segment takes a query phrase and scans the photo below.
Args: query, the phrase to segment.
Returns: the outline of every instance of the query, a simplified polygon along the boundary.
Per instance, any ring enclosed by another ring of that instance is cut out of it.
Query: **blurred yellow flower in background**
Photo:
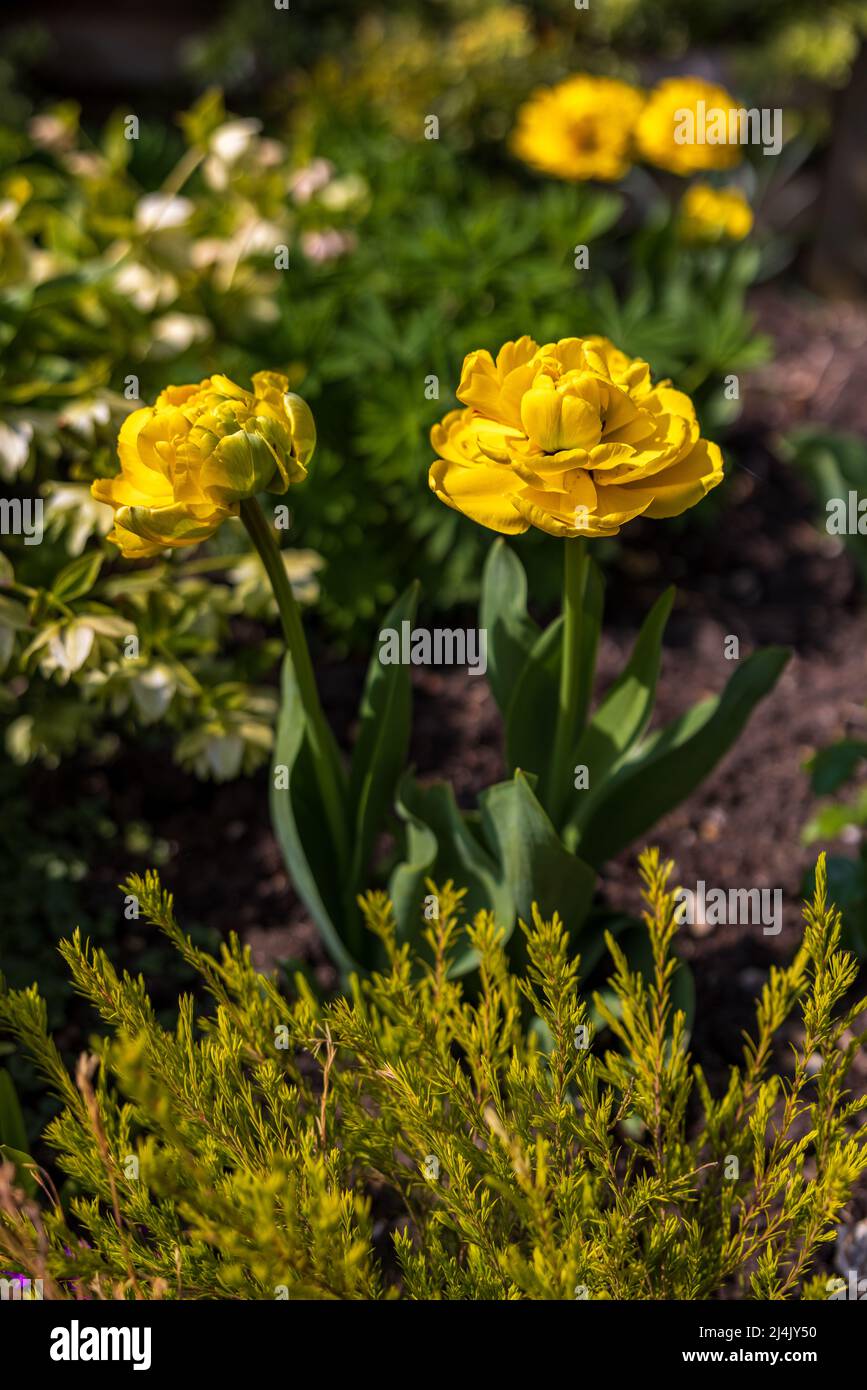
[[[627,83],[612,79],[578,74],[552,88],[539,90],[520,108],[511,143],[512,150],[522,160],[540,171],[565,179],[614,181],[624,176],[630,167],[634,128],[644,101],[643,95]]]
[[[604,337],[570,338],[541,346],[527,336],[503,346],[495,359],[486,350],[471,352],[465,359],[457,396],[466,408],[453,410],[432,430],[431,441],[438,457],[430,468],[429,485],[442,502],[488,528],[506,534],[522,533],[532,526],[561,537],[614,535],[629,520],[640,515],[661,518],[678,515],[695,504],[723,478],[722,456],[717,445],[702,438],[692,401],[666,381],[653,384],[647,362],[630,358]]]
[[[151,556],[163,549],[194,545],[206,539],[229,517],[239,515],[239,502],[263,490],[282,494],[290,484],[303,480],[317,437],[312,412],[303,400],[289,391],[287,377],[271,372],[254,373],[251,392],[217,374],[196,384],[166,387],[153,406],[136,410],[124,421],[117,439],[121,470],[114,478],[97,480],[92,486],[93,496],[115,508],[115,523],[109,537],[129,559]]]
[[[679,229],[682,240],[693,243],[705,243],[726,240],[738,241],[744,239],[752,229],[754,221],[753,212],[745,195],[738,187],[717,188],[705,183],[695,183],[684,193],[679,212]]]
[[[639,153],[647,162],[677,174],[687,174],[701,170],[731,168],[742,160],[741,146],[733,143],[715,143],[706,139],[705,118],[723,112],[727,126],[731,113],[738,110],[736,102],[724,88],[697,77],[673,77],[664,80],[651,92],[637,122],[636,141]],[[692,138],[679,140],[678,134],[688,133],[691,126]]]
[[[530,13],[522,6],[497,4],[492,9],[470,18],[457,25],[453,34],[449,58],[451,62],[469,70],[497,59],[503,61],[528,55],[534,46]]]

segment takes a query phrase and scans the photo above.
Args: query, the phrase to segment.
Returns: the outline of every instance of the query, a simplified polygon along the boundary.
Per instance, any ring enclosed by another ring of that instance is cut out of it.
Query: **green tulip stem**
[[[558,709],[548,787],[549,811],[553,822],[558,828],[565,798],[565,792],[571,778],[570,771],[581,697],[581,675],[579,665],[581,626],[588,557],[586,543],[582,536],[564,541],[563,630]]]
[[[299,609],[275,537],[256,497],[242,500],[240,504],[241,518],[267,573],[279,612],[286,645],[291,657],[306,717],[311,750],[318,772],[319,784],[335,847],[342,863],[347,861],[348,847],[341,786],[342,775],[333,739],[322,709]]]

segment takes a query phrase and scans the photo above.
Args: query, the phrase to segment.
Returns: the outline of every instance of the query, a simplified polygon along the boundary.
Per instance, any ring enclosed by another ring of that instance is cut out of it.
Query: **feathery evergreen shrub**
[[[142,978],[118,977],[105,953],[75,935],[61,947],[77,989],[90,999],[110,1031],[70,1078],[46,1029],[46,1012],[36,988],[0,995],[0,1023],[26,1045],[64,1106],[45,1134],[67,1179],[60,1194],[40,1170],[41,1200],[26,1196],[7,1163],[0,1186],[0,1254],[7,1265],[44,1280],[45,1297],[202,1298],[703,1299],[730,1287],[755,1298],[827,1297],[814,1264],[867,1160],[867,1129],[845,1087],[847,1069],[866,1036],[851,1029],[866,1002],[846,1003],[858,966],[840,947],[841,917],[827,902],[823,859],[799,952],[787,968],[773,968],[757,1003],[756,1029],[722,1095],[715,1095],[687,1050],[683,1017],[670,1003],[677,913],[668,864],[649,850],[640,859],[654,978],[636,976],[612,938],[614,1009],[595,998],[608,1032],[592,1037],[564,925],[535,915],[526,931],[526,970],[512,974],[491,912],[461,926],[461,891],[431,886],[439,913],[424,929],[429,959],[414,959],[396,937],[392,908],[384,894],[367,895],[363,915],[387,949],[388,970],[321,1004],[299,977],[293,1003],[251,966],[249,952],[233,939],[219,961],[186,939],[155,873],[125,885],[201,977],[215,1004],[206,1018],[182,997],[174,1033],[158,1026]],[[774,1035],[797,1008],[805,1033],[785,1077],[773,1070]],[[475,993],[448,972],[463,932],[478,958]]]

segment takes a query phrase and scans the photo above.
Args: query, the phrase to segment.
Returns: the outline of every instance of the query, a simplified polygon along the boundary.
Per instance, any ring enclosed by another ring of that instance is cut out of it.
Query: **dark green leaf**
[[[359,891],[364,885],[362,880],[376,836],[383,827],[386,815],[393,805],[397,783],[406,765],[410,735],[412,696],[410,668],[403,664],[383,665],[375,648],[369,665],[360,708],[360,727],[353,755],[349,784],[350,821],[355,835],[350,882]],[[391,608],[384,620],[383,627],[400,631],[402,621],[413,622],[417,608],[418,586],[415,582]]]
[[[34,1176],[35,1165],[33,1159],[25,1152],[19,1150],[8,1144],[0,1143],[0,1157],[12,1163],[15,1169],[15,1180],[24,1190],[29,1197],[36,1198],[38,1194],[38,1185]]]
[[[5,1068],[0,1068],[0,1142],[26,1154],[29,1147],[23,1117],[11,1076]]]
[[[360,916],[341,882],[338,849],[333,843],[306,731],[306,721],[291,657],[288,653],[283,662],[281,681],[281,701],[276,734],[270,797],[273,828],[294,886],[310,912],[333,960],[345,974],[357,967],[350,949],[360,950],[362,940]],[[286,767],[289,787],[276,787],[274,772]]]
[[[574,736],[576,744],[586,723],[593,693],[597,654],[603,614],[605,585],[601,569],[589,555],[585,563],[578,659],[579,669],[579,689]]]
[[[643,734],[653,711],[660,663],[662,639],[676,591],[670,587],[657,601],[642,626],[629,661],[602,701],[580,740],[575,755],[575,764],[588,767],[589,788],[584,791],[577,791],[563,829],[563,838],[568,847],[577,844],[581,828],[590,820],[594,805],[604,793],[605,783],[611,770]]]
[[[818,795],[828,795],[839,789],[853,774],[860,761],[867,757],[867,742],[861,740],[843,739],[817,752],[811,762],[810,766],[812,790]]]
[[[495,699],[502,713],[506,714],[520,675],[527,661],[539,630],[527,613],[527,582],[523,564],[502,538],[498,538],[489,551],[483,571],[480,610],[480,626],[487,632],[488,680]]]
[[[525,922],[530,922],[533,903],[547,918],[558,912],[573,938],[578,935],[591,903],[596,877],[594,870],[583,861],[567,851],[525,777],[518,771],[512,781],[498,784],[488,789],[480,798],[483,828],[487,842],[501,866],[519,914]]]
[[[532,772],[544,782],[551,754],[557,715],[563,620],[560,616],[537,638],[516,685],[506,718],[506,757],[510,771]]]
[[[783,648],[769,648],[752,654],[731,678],[720,696],[702,703],[649,741],[636,758],[628,760],[611,778],[589,824],[582,830],[577,846],[583,858],[598,867],[653,826],[665,814],[686,799],[728,751],[743,728],[756,704],[772,689],[791,654]]]
[[[452,878],[456,887],[467,887],[464,908],[468,918],[483,909],[490,909],[509,938],[514,927],[515,909],[503,869],[480,844],[463,820],[450,785],[440,782],[422,788],[408,773],[400,784],[397,811],[407,828],[405,860],[394,869],[388,890],[394,904],[400,939],[416,942],[421,931],[423,904],[428,891],[424,879],[431,878],[441,884]],[[456,974],[471,967],[475,962],[473,952],[468,952],[455,965]]]

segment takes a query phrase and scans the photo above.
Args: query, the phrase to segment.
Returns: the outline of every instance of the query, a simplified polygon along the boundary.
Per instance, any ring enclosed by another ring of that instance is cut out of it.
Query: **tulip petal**
[[[216,506],[229,506],[234,500],[251,497],[263,490],[272,479],[275,468],[274,456],[265,439],[258,435],[239,430],[223,438],[205,458],[198,473],[198,480],[202,493]]]
[[[237,514],[225,509],[215,509],[206,517],[195,517],[186,506],[176,505],[162,508],[122,507],[118,509],[116,520],[117,526],[161,547],[176,547],[196,544],[212,535],[223,521],[230,515]]]
[[[429,474],[429,485],[441,501],[480,524],[503,534],[517,534],[527,530],[527,525],[515,509],[514,499],[520,482],[509,469],[493,464],[478,463],[465,467],[441,458],[432,463]]]
[[[647,499],[646,515],[658,519],[673,517],[681,514],[702,499],[710,490],[721,482],[723,477],[723,463],[720,449],[715,443],[701,439],[695,446],[686,459],[660,474],[654,475],[645,488],[640,482],[622,485],[622,491]]]

